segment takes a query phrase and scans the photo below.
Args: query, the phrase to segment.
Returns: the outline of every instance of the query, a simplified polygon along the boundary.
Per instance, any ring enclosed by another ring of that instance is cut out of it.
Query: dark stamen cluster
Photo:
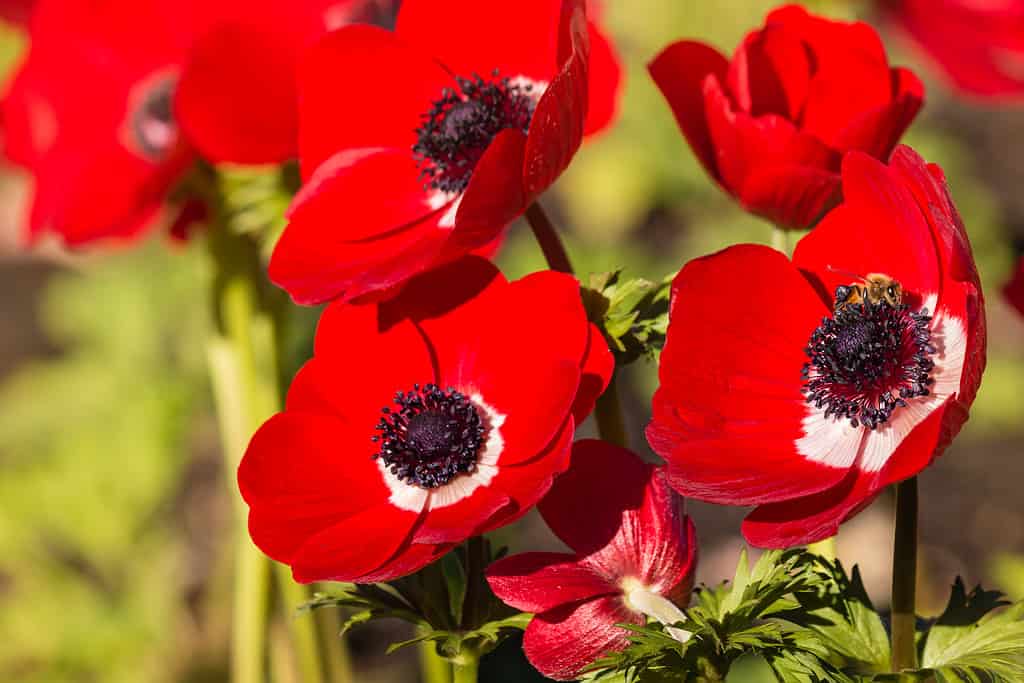
[[[433,384],[424,385],[414,384],[411,391],[396,393],[394,401],[398,410],[387,407],[382,408],[383,416],[375,428],[380,434],[373,437],[373,441],[380,444],[380,450],[373,458],[381,458],[392,474],[405,483],[431,489],[445,485],[460,475],[475,472],[478,454],[486,439],[487,427],[473,403],[463,394],[451,388],[444,390]]]
[[[509,78],[498,79],[498,73],[496,69],[488,81],[476,75],[472,78],[456,77],[457,88],[444,88],[442,95],[422,117],[422,125],[416,130],[417,140],[412,149],[425,187],[448,193],[462,193],[467,186],[473,170],[496,135],[504,129],[517,129],[525,133],[528,129],[535,106],[532,84],[513,84]]]
[[[849,420],[854,427],[861,425],[874,429],[886,423],[897,407],[905,407],[907,399],[929,395],[933,381],[930,374],[935,365],[931,358],[937,350],[931,342],[930,315],[926,308],[914,313],[907,305],[893,306],[887,302],[866,302],[839,307],[831,318],[825,318],[811,336],[806,352],[810,360],[803,366],[804,390],[808,403],[825,410],[825,416]]]

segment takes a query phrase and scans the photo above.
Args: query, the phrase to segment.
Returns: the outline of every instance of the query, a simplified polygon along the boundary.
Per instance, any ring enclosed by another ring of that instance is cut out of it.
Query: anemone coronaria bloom
[[[603,654],[625,648],[629,643],[628,632],[616,624],[643,624],[650,612],[675,612],[670,621],[683,620],[678,608],[688,602],[696,566],[696,534],[691,520],[683,512],[682,501],[667,485],[662,468],[646,464],[628,450],[597,440],[584,440],[574,444],[571,469],[559,478],[538,507],[547,525],[574,553],[531,552],[507,557],[489,565],[487,579],[498,598],[520,610],[536,613],[526,630],[523,643],[525,655],[539,671],[556,680],[572,680]],[[668,609],[650,607],[659,603],[668,604]]]
[[[840,165],[843,154],[856,149],[882,159],[888,156],[921,107],[924,89],[915,75],[906,69],[890,67],[884,47],[874,29],[862,22],[844,23],[817,16],[791,4],[770,12],[763,28],[749,33],[730,60],[706,44],[685,40],[670,45],[649,66],[651,74],[667,100],[691,148],[710,175],[745,208],[785,228],[809,228],[840,199]]]
[[[154,0],[42,0],[36,4],[29,28],[30,46],[2,101],[6,156],[32,173],[34,189],[26,236],[30,241],[49,230],[66,243],[75,247],[103,239],[131,240],[151,226],[197,157],[213,162],[277,163],[297,155],[295,70],[300,50],[329,29],[369,17],[378,4],[369,0],[298,0],[284,4],[273,0],[165,3]],[[176,202],[181,221],[197,216],[194,205]]]
[[[647,431],[649,443],[667,462],[669,483],[683,495],[722,504],[759,506],[744,521],[743,532],[750,542],[761,547],[786,547],[834,536],[840,523],[864,507],[886,486],[917,474],[945,449],[966,420],[984,368],[986,331],[982,294],[967,235],[947,191],[942,170],[901,146],[886,165],[862,153],[851,153],[843,163],[843,202],[797,245],[792,262],[773,248],[739,245],[688,263],[674,280],[668,337],[661,359],[653,420]],[[876,297],[846,303],[852,285],[864,286],[864,278],[887,283]]]
[[[950,83],[961,92],[977,97],[1019,100],[1024,94],[1024,0],[999,0],[995,2],[979,2],[975,0],[880,0],[879,4],[885,16],[907,34],[933,62]]]
[[[618,79],[608,43],[586,19],[583,0],[529,0],[514,3],[471,0],[406,0],[400,5],[395,32],[367,26],[350,26],[326,36],[306,54],[300,67],[300,164],[306,183],[291,206],[288,224],[271,258],[269,276],[299,303],[314,303],[336,298],[348,300],[395,288],[413,275],[488,244],[563,172],[570,162],[587,131],[597,129],[610,118]],[[601,57],[591,70],[591,54],[599,44]]]
[[[568,467],[574,426],[585,417],[610,378],[613,361],[602,336],[586,318],[575,278],[546,271],[509,283],[485,259],[467,257],[417,277],[399,296],[379,305],[332,304],[323,315],[316,335],[314,356],[299,372],[289,390],[285,410],[268,420],[253,437],[238,472],[238,483],[249,508],[249,529],[254,542],[271,557],[291,566],[297,581],[334,580],[376,583],[414,572],[465,539],[510,523],[528,510],[549,490],[553,478]]]

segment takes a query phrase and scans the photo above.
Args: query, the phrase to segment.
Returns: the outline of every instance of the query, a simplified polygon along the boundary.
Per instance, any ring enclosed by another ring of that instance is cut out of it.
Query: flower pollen
[[[393,475],[405,483],[427,489],[433,489],[446,485],[458,476],[476,471],[479,452],[485,443],[487,428],[477,409],[468,397],[450,387],[444,391],[434,384],[414,385],[411,391],[396,393],[394,401],[398,410],[387,407],[382,408],[383,415],[376,427],[378,434],[371,439],[381,447],[374,458],[380,458]]]
[[[875,429],[887,422],[894,411],[907,405],[907,399],[930,395],[936,348],[931,341],[930,325],[932,318],[927,309],[914,312],[905,304],[896,306],[884,301],[866,301],[841,306],[814,331],[805,350],[809,360],[803,367],[803,392],[808,403],[819,409],[825,408],[825,417],[849,420],[852,425]]]
[[[533,85],[516,83],[506,77],[499,79],[497,69],[488,80],[475,75],[471,78],[456,77],[457,87],[443,89],[441,98],[433,102],[429,111],[422,115],[422,125],[416,129],[417,141],[412,147],[425,188],[452,194],[462,193],[468,185],[474,169],[495,137],[504,129],[515,129],[527,133],[536,104]]]

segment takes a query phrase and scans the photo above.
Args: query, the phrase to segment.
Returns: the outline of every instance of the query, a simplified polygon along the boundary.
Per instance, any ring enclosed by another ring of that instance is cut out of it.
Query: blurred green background
[[[226,671],[233,473],[222,472],[205,368],[204,343],[209,326],[206,289],[210,273],[202,242],[173,247],[159,237],[138,249],[71,256],[50,245],[25,255],[14,244],[25,193],[25,178],[8,168],[0,178],[0,681],[223,681]],[[1024,512],[1019,493],[1024,476],[1024,322],[1003,303],[998,289],[1011,271],[1014,243],[1024,243],[1024,109],[991,110],[955,99],[896,36],[884,35],[894,62],[915,67],[929,82],[928,104],[905,140],[945,169],[971,237],[986,289],[990,331],[989,366],[970,421],[954,447],[922,477],[922,612],[936,612],[955,573],[1024,598]],[[773,4],[757,0],[606,0],[606,22],[624,57],[628,81],[617,127],[585,148],[545,203],[565,231],[579,272],[625,267],[630,274],[657,279],[679,268],[687,259],[740,241],[769,242],[769,226],[742,213],[699,169],[660,95],[646,76],[645,64],[660,48],[681,37],[699,37],[728,52]],[[862,564],[876,603],[887,602],[890,503],[884,498],[842,530],[839,554]],[[736,533],[743,511],[692,503],[702,545],[700,580],[715,583],[731,573],[741,541]],[[354,634],[352,641],[359,681],[416,681],[414,652],[384,660],[383,649],[403,627],[384,623]],[[656,379],[654,366],[640,361],[628,370],[623,384],[633,446],[646,453],[641,434]],[[499,262],[514,277],[544,267],[538,250],[523,225],[515,225]],[[557,547],[535,515],[501,534],[514,549]],[[24,44],[16,31],[0,33],[0,63],[10,65]],[[804,3],[831,16],[848,17],[863,3]],[[296,314],[300,350],[312,332],[316,311]],[[490,680],[517,680],[501,665]]]

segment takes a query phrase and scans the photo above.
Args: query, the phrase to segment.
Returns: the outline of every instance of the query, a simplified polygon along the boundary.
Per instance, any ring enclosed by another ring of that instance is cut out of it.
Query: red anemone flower
[[[249,527],[254,543],[270,556],[291,566],[296,581],[337,580],[375,583],[414,572],[465,539],[505,525],[523,514],[547,492],[554,476],[568,468],[572,434],[609,381],[613,362],[601,335],[586,319],[575,278],[551,272],[537,273],[510,283],[485,259],[468,257],[418,277],[398,297],[379,305],[353,305],[337,302],[326,309],[317,331],[314,356],[297,375],[289,391],[285,410],[268,420],[253,437],[237,473],[241,492],[250,509]],[[535,331],[546,331],[540,342]]]
[[[1009,303],[1022,315],[1024,315],[1024,256],[1021,256],[1017,263],[1015,271],[1010,281],[1005,284],[1003,289],[1003,293]]]
[[[584,440],[574,444],[571,470],[559,477],[538,508],[551,530],[573,550],[574,554],[532,552],[509,557],[493,563],[487,570],[487,579],[498,598],[519,610],[536,613],[525,633],[523,645],[527,658],[543,675],[559,680],[572,680],[604,653],[624,649],[629,643],[628,632],[615,624],[626,623],[643,624],[653,602],[686,606],[692,586],[696,562],[696,538],[693,523],[683,512],[682,502],[666,484],[663,469],[644,463],[628,450],[598,440]],[[669,623],[682,619],[681,613],[668,618]],[[678,612],[677,606],[665,611]]]
[[[923,87],[915,75],[904,68],[891,68],[878,34],[867,24],[838,22],[812,15],[799,6],[786,6],[769,13],[764,27],[747,35],[730,60],[701,42],[681,41],[667,47],[650,65],[650,72],[669,103],[684,134],[702,165],[744,208],[786,228],[809,228],[840,200],[840,165],[843,154],[854,149],[886,159],[923,104]]]
[[[530,0],[508,4],[470,0],[405,0],[400,7],[395,32],[367,26],[351,26],[328,35],[307,53],[300,68],[300,164],[307,182],[289,210],[289,223],[270,262],[270,277],[299,303],[310,304],[336,298],[347,300],[394,288],[413,275],[489,243],[563,172],[586,134],[609,120],[618,76],[590,70],[591,41],[596,29],[586,23],[583,0]],[[606,40],[593,37],[603,55],[594,65],[615,66]],[[598,120],[587,120],[589,109]]]
[[[667,460],[669,483],[683,495],[721,504],[760,506],[746,518],[742,529],[749,542],[761,547],[786,547],[834,536],[839,524],[863,508],[886,486],[917,474],[945,449],[967,419],[985,364],[986,329],[980,284],[966,233],[948,193],[941,168],[927,164],[911,149],[900,146],[887,166],[860,152],[847,155],[842,170],[844,201],[798,244],[792,262],[770,248],[743,244],[688,263],[674,281],[667,342],[660,362],[660,384],[653,401],[654,417],[646,432],[653,449]],[[877,283],[862,304],[854,295]]]
[[[1024,0],[999,0],[995,2],[979,2],[975,0],[879,0],[885,16],[902,29],[933,61],[952,84],[962,92],[985,98],[1020,98],[1024,93]]]
[[[23,26],[27,24],[37,0],[0,0],[0,18],[11,23]]]
[[[198,155],[212,162],[275,163],[297,155],[295,72],[299,50],[332,27],[369,17],[370,0],[300,0],[286,5],[270,0],[205,3],[193,0],[173,6],[153,0],[40,0],[30,24],[30,48],[3,100],[6,156],[31,171],[35,184],[27,235],[30,240],[51,229],[72,247],[107,238],[132,239],[151,225]],[[202,213],[187,203],[174,228]]]

